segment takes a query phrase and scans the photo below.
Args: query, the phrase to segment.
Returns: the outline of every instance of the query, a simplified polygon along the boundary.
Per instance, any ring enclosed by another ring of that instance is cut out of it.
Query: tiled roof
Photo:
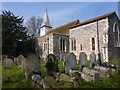
[[[115,12],[111,12],[109,13],[98,17],[85,21],[71,27],[72,28],[73,28],[86,24],[99,20],[109,16],[113,14],[115,14]]]
[[[79,22],[78,18],[77,20],[71,22],[63,25],[56,28],[54,28],[48,31],[46,34],[47,35],[51,33],[55,33],[53,34],[57,33],[55,34],[65,35],[69,35],[69,29],[70,27],[75,25],[79,23]]]

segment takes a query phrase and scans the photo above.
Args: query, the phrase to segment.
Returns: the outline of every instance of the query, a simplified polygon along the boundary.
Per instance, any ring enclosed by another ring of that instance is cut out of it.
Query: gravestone
[[[42,85],[44,80],[40,75],[35,75],[37,74],[33,75],[32,76],[32,81],[33,79],[34,83],[38,83],[38,84]]]
[[[73,82],[72,76],[71,78],[69,75],[67,75],[62,73],[62,74],[59,75],[59,81],[64,81],[69,82]]]
[[[103,57],[103,53],[101,52],[97,55],[99,56],[99,60],[98,61],[99,65],[103,65],[104,62]]]
[[[96,64],[96,56],[94,52],[93,51],[90,55],[90,67],[93,67],[93,69]]]
[[[80,74],[77,72],[75,72],[74,75],[75,79],[73,80],[74,82],[74,87],[78,87],[82,85],[82,81],[81,74]]]
[[[3,63],[4,67],[4,69],[12,69],[13,61],[13,60],[9,58],[5,58],[7,59],[4,59]]]
[[[22,68],[22,72],[25,72],[25,60],[26,59],[22,60],[22,65],[21,63]]]
[[[4,60],[5,59],[7,58],[7,55],[1,55],[1,61],[3,64]]]
[[[46,67],[48,75],[53,75],[54,72],[58,72],[58,61],[54,55],[53,54],[49,54],[47,57],[47,60]]]
[[[28,55],[27,59],[25,61],[25,76],[27,80],[30,76],[31,78],[31,75],[36,74],[40,75],[41,74],[40,69],[40,63],[37,61],[39,61],[37,57],[33,54],[29,55]]]
[[[66,67],[65,65],[66,69],[65,67],[65,73],[68,74],[69,74],[70,69],[75,69],[76,65],[76,55],[75,57],[74,53],[70,53],[67,58],[66,63]]]
[[[20,55],[16,58],[18,58],[17,62],[18,60],[18,65],[21,65],[22,64],[22,60],[24,60],[25,59],[23,55]]]
[[[55,81],[54,77],[50,76],[46,76],[44,79],[43,86],[45,88],[53,88],[55,86],[56,80]]]
[[[83,67],[87,65],[87,56],[83,51],[81,54],[80,52],[79,60],[78,64],[79,62],[79,70],[82,71]]]
[[[99,73],[95,73],[93,76],[93,83],[99,82],[100,80],[100,74]]]

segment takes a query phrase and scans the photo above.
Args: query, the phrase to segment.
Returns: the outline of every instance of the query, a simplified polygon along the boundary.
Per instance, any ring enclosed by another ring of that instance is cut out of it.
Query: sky
[[[111,12],[114,11],[118,14],[118,2],[2,2],[2,10],[9,10],[15,14],[16,15],[21,17],[22,15],[25,21],[23,22],[26,22],[29,18],[30,20],[30,17],[34,16],[43,18],[45,11],[47,8],[49,18],[52,26],[54,28],[65,24],[75,20],[78,19],[79,19],[80,22],[86,21],[86,20],[94,18]]]

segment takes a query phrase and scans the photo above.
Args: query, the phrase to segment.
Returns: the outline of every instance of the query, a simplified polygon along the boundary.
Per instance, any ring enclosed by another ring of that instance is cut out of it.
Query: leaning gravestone
[[[93,67],[93,69],[96,64],[96,56],[94,52],[93,51],[90,55],[90,67]]]
[[[76,63],[76,55],[75,57],[74,53],[70,53],[67,58],[66,62],[66,66],[64,67],[66,67],[65,72],[67,74],[69,74],[70,69],[75,69]]]
[[[22,60],[24,60],[25,59],[23,55],[20,55],[16,58],[18,58],[18,65],[21,65],[22,64]]]
[[[81,74],[80,74],[77,72],[75,72],[74,75],[75,79],[74,80],[74,87],[77,87],[82,86],[82,81]]]
[[[79,62],[79,70],[82,71],[82,68],[87,65],[87,56],[83,51],[81,54],[80,52],[79,60],[78,64]]]
[[[58,61],[54,55],[53,54],[49,54],[47,57],[47,60],[46,67],[48,75],[52,75],[54,72],[58,72]]]
[[[4,59],[3,66],[4,64],[4,69],[12,69],[13,61],[13,60],[9,58],[5,58],[7,59]]]
[[[40,75],[41,74],[40,69],[40,63],[38,62],[38,58],[33,54],[29,55],[28,55],[27,59],[25,61],[25,76],[27,80],[30,76],[31,78],[31,75],[36,74]]]

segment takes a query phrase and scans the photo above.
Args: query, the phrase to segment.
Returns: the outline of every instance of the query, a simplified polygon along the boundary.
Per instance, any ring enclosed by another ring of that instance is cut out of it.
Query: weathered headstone
[[[103,65],[104,60],[103,59],[103,53],[101,52],[97,55],[99,56],[99,60],[98,61],[99,65]]]
[[[60,82],[61,81],[72,82],[73,82],[73,81],[72,77],[69,76],[65,74],[60,74],[59,77]]]
[[[75,69],[76,65],[76,55],[75,57],[74,53],[70,53],[67,58],[66,63],[66,67],[65,65],[66,69],[65,67],[65,73],[68,74],[69,74],[70,69]]]
[[[90,67],[93,67],[93,69],[96,64],[96,56],[94,52],[93,51],[90,55]]]
[[[7,59],[4,59],[3,66],[4,64],[4,69],[12,69],[13,61],[13,60],[9,58],[5,58]]]
[[[77,72],[75,72],[74,75],[75,79],[73,80],[74,82],[74,87],[78,87],[82,85],[82,81],[81,74],[80,74]]]
[[[1,55],[1,62],[3,63],[5,58],[7,58],[7,55]]]
[[[93,83],[99,82],[100,80],[100,74],[99,73],[95,73],[93,76]]]
[[[25,59],[23,55],[20,55],[16,58],[18,58],[18,65],[21,65],[22,64],[22,60],[24,60]]]
[[[79,61],[79,70],[82,71],[82,68],[87,65],[87,56],[83,51],[81,54],[80,52]]]
[[[38,59],[33,53],[32,55],[28,55],[27,59],[25,61],[25,76],[27,80],[30,76],[31,77],[32,74],[36,74],[40,75],[41,74],[40,69],[40,62],[39,64]]]
[[[32,75],[32,81],[33,79],[34,83],[38,83],[38,84],[42,85],[44,80],[40,75]]]
[[[55,86],[56,80],[51,76],[47,76],[44,78],[43,87],[46,88],[53,88]]]
[[[80,77],[86,81],[88,81],[92,82],[93,81],[93,77],[87,74],[77,70],[71,70],[71,73],[79,72],[78,73],[82,76]]]
[[[25,72],[25,60],[22,60],[22,65],[21,63],[22,68],[22,72]]]
[[[46,67],[48,75],[52,75],[54,72],[58,72],[58,61],[54,55],[53,54],[49,54],[47,57],[47,60]]]

